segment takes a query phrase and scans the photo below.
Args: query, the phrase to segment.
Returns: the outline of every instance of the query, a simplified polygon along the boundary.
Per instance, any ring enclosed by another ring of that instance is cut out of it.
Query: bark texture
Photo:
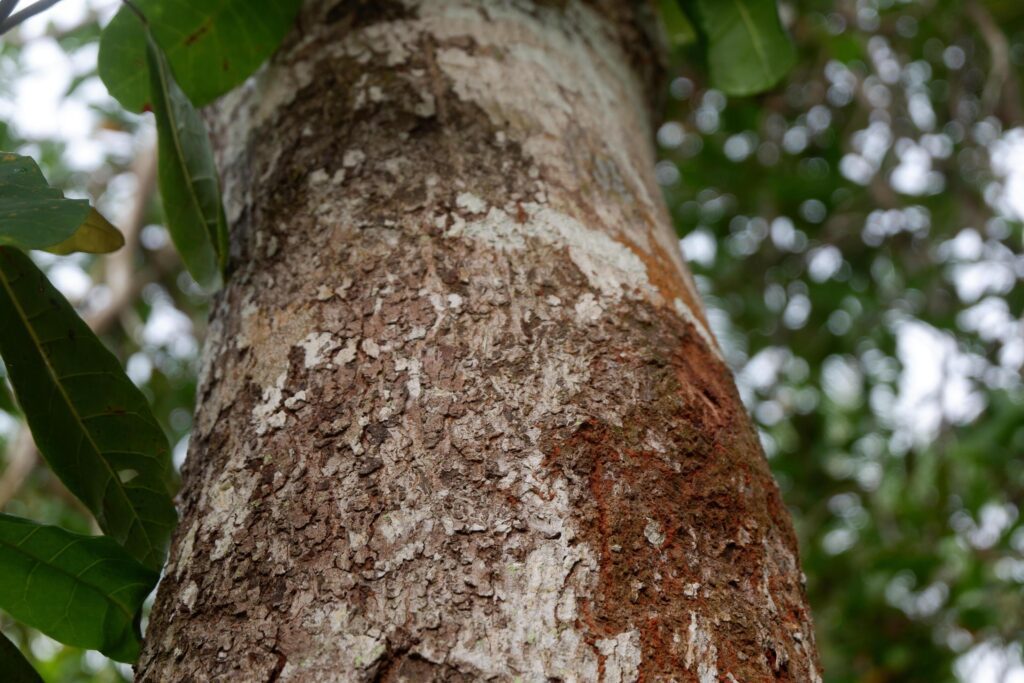
[[[647,4],[608,0],[437,0],[309,2],[296,32],[261,77],[219,105],[214,126],[232,225],[234,273],[212,317],[181,504],[182,520],[150,623],[138,678],[144,681],[819,681],[794,535],[755,435],[701,312],[651,170]]]

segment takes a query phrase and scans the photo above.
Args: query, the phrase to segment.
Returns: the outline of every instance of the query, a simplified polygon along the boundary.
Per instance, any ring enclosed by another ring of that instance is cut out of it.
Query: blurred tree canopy
[[[707,87],[682,54],[666,119],[657,136],[664,159],[658,169],[685,248],[748,405],[757,420],[770,462],[796,519],[827,681],[954,681],[954,661],[974,646],[997,644],[1019,654],[1024,635],[1024,528],[1018,515],[1024,493],[1024,403],[1020,386],[1024,359],[1022,216],[1024,208],[1024,105],[1018,83],[1024,62],[1024,5],[1015,1],[846,2],[806,1],[788,6],[789,26],[800,51],[796,67],[777,91],[756,99],[730,99]]]
[[[796,66],[773,92],[755,98],[730,98],[708,86],[698,49],[682,48],[673,53],[663,123],[657,132],[659,177],[709,311],[798,528],[820,648],[829,683],[982,680],[982,672],[1019,663],[1024,634],[1024,526],[1019,515],[1024,495],[1024,288],[1024,105],[1020,81],[1024,65],[1024,4],[1017,0],[803,0],[783,3],[783,20],[797,44]],[[71,196],[90,197],[126,232],[128,248],[111,257],[43,255],[37,260],[127,366],[169,434],[180,465],[189,432],[207,300],[172,255],[153,188],[153,133],[149,119],[126,113],[106,94],[95,73],[98,34],[118,3],[65,1],[63,13],[41,16],[0,41],[0,148],[36,157],[49,180]],[[87,517],[25,442],[17,409],[0,381],[0,506],[5,511],[88,533]],[[2,630],[27,649],[47,681],[117,681],[131,674],[98,654],[71,649],[5,621]]]

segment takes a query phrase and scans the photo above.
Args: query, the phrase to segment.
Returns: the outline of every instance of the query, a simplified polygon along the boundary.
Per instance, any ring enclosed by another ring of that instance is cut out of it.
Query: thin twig
[[[136,157],[133,167],[137,182],[133,203],[119,225],[126,241],[124,247],[106,257],[105,279],[112,295],[106,306],[85,317],[86,321],[97,334],[103,334],[137,298],[143,286],[149,282],[149,278],[140,277],[141,273],[135,270],[135,258],[138,252],[139,236],[144,226],[146,211],[155,190],[156,180],[156,150],[152,145]]]
[[[977,0],[972,0],[966,4],[967,14],[975,24],[988,49],[991,63],[982,96],[982,104],[985,112],[994,112],[1001,101],[1013,123],[1020,123],[1023,119],[1017,85],[1012,72],[1010,49],[1008,39],[984,5]]]
[[[0,36],[26,20],[48,9],[57,4],[61,0],[39,0],[39,1],[12,15],[4,20],[0,25]]]
[[[51,23],[39,37],[46,37],[51,38],[59,42],[68,37],[74,35],[90,24],[98,24],[101,15],[96,11],[90,8],[86,13],[81,21],[69,26],[63,27],[59,27]],[[3,39],[5,44],[15,48],[23,47],[28,41],[22,34],[9,34]]]

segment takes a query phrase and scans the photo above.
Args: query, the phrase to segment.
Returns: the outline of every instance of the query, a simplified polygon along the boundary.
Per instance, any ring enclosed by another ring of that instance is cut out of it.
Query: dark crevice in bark
[[[398,680],[398,675],[406,660],[409,650],[409,646],[394,647],[389,640],[384,653],[376,666],[376,670],[371,680],[371,683],[392,683]]]
[[[270,673],[267,683],[275,683],[277,682],[283,670],[287,663],[287,658],[285,654],[276,649],[271,652],[276,656],[277,660],[273,668]]]
[[[353,31],[379,23],[409,19],[415,16],[405,3],[399,1],[379,0],[343,0],[329,9],[324,17],[327,24],[338,24],[345,30]]]

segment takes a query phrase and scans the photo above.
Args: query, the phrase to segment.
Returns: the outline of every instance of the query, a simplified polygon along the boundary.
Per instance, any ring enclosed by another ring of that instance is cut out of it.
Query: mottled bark
[[[234,272],[213,313],[181,503],[182,520],[150,623],[138,678],[145,681],[655,680],[710,681],[817,681],[816,658],[793,532],[749,420],[704,320],[652,174],[646,4],[607,0],[438,0],[336,3],[318,0],[307,6],[298,30],[262,76],[219,106],[214,127],[231,220]]]

